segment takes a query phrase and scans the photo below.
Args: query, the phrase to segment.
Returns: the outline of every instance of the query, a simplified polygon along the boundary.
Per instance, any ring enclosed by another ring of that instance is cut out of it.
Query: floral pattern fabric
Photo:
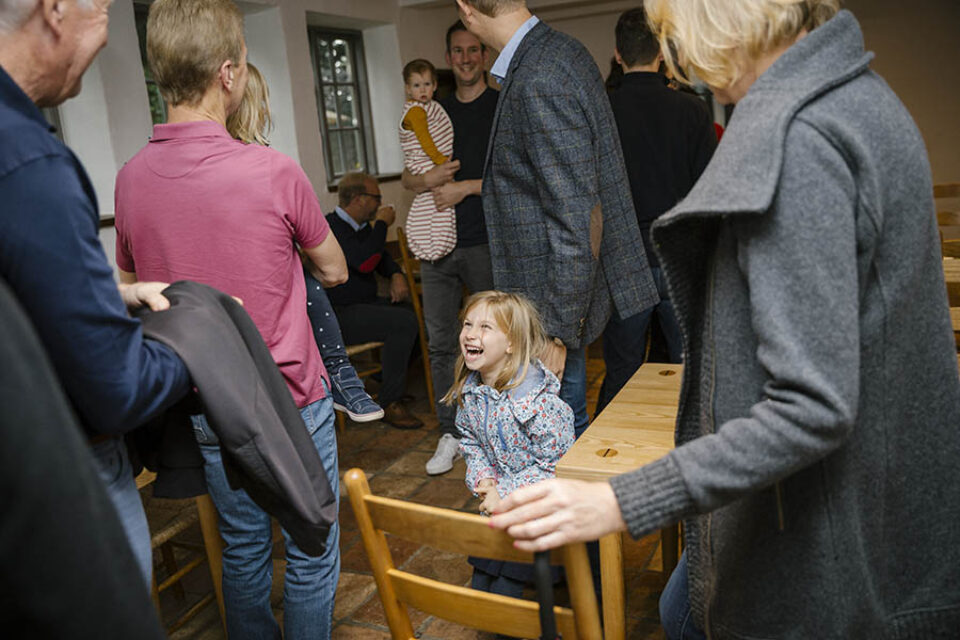
[[[525,378],[518,387],[502,392],[482,383],[480,375],[474,371],[467,380],[462,391],[463,404],[457,411],[456,424],[461,434],[460,449],[467,466],[465,481],[469,489],[475,493],[477,484],[481,479],[494,478],[500,498],[519,488],[555,476],[556,462],[574,443],[574,416],[572,410],[558,395],[560,384],[558,379],[537,360],[530,364]]]

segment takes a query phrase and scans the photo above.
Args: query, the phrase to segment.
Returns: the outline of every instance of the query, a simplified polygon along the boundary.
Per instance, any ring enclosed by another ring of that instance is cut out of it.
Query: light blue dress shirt
[[[499,83],[503,83],[509,69],[510,63],[515,53],[521,42],[528,32],[540,21],[536,16],[531,16],[528,20],[524,22],[511,38],[501,52],[491,69],[491,73]]]
[[[362,224],[358,224],[355,219],[351,218],[353,217],[338,205],[335,209],[335,213],[344,221],[355,231],[359,230],[365,226],[367,226],[366,222]]]

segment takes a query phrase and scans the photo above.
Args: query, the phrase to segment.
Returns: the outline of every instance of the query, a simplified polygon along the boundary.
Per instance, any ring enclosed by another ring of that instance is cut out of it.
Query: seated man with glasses
[[[401,429],[419,428],[422,422],[411,414],[401,401],[405,391],[408,362],[418,339],[418,323],[415,314],[408,304],[401,304],[410,294],[405,278],[400,268],[384,249],[387,230],[395,221],[396,214],[392,206],[381,206],[382,197],[376,179],[364,173],[351,173],[344,176],[338,184],[339,207],[326,216],[330,226],[341,246],[349,267],[349,278],[346,283],[326,290],[338,319],[344,339],[349,345],[375,341],[382,342],[382,382],[378,400],[384,411],[384,422]],[[378,296],[377,273],[389,280],[389,298]]]

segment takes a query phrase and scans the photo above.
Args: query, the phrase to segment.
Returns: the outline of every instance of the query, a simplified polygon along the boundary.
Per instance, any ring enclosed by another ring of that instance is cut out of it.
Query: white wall
[[[398,172],[402,162],[395,128],[404,96],[400,72],[404,61],[421,56],[444,68],[444,32],[458,18],[453,4],[404,5],[396,0],[247,0],[241,4],[246,16],[248,45],[251,60],[263,70],[270,86],[276,125],[271,142],[279,150],[297,159],[306,171],[326,211],[336,204],[335,194],[329,190],[321,143],[313,74],[307,38],[307,24],[318,23],[358,29],[364,33],[376,152],[381,174]],[[960,181],[960,84],[955,68],[960,56],[960,3],[955,0],[925,0],[913,4],[895,0],[846,0],[845,4],[859,17],[868,47],[878,55],[872,65],[886,79],[912,113],[926,141],[936,182]],[[59,108],[64,138],[88,169],[103,216],[113,215],[112,193],[116,172],[147,140],[152,130],[137,41],[132,0],[117,0],[111,8],[109,42],[87,73],[81,94]],[[613,45],[613,29],[620,12],[633,4],[628,0],[581,2],[570,0],[531,0],[531,6],[547,23],[580,39],[587,46],[605,75]],[[395,203],[402,219],[413,197],[395,180],[381,183],[385,201]],[[112,239],[104,237],[106,249],[112,255]]]

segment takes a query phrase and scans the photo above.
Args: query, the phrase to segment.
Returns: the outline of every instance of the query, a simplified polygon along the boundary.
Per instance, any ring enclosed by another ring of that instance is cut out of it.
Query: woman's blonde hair
[[[215,78],[220,67],[227,59],[239,64],[243,49],[243,17],[238,7],[230,0],[155,0],[150,7],[147,25],[147,58],[160,92],[165,101],[173,107],[181,104],[194,105],[199,103]]]
[[[742,77],[746,63],[793,41],[803,30],[810,31],[833,17],[839,10],[839,0],[645,0],[645,7],[651,28],[657,35],[669,70],[678,79],[691,84],[692,74],[712,87],[729,88]]]
[[[253,64],[248,63],[248,81],[238,109],[228,117],[226,128],[231,136],[246,143],[254,143],[264,146],[269,146],[267,135],[273,126],[269,100],[269,89],[261,73]]]
[[[492,386],[499,391],[504,391],[514,388],[520,384],[526,376],[530,363],[540,355],[545,343],[545,336],[539,314],[530,301],[522,295],[491,290],[473,294],[466,302],[460,314],[461,325],[469,312],[475,307],[485,305],[490,311],[499,328],[505,334],[510,345],[510,349],[503,367]],[[454,383],[441,401],[451,406],[455,402],[462,406],[462,390],[471,371],[465,365],[462,350],[457,360]]]

